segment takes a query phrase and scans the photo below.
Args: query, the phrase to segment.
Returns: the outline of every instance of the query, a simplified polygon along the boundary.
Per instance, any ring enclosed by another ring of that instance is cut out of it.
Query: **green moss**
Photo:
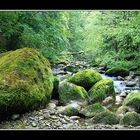
[[[59,96],[60,102],[65,104],[66,103],[70,101],[71,100],[76,100],[83,101],[87,100],[87,94],[86,90],[82,87],[78,86],[68,82],[62,82],[59,87],[58,93],[59,91]]]
[[[32,110],[44,105],[45,104],[50,100],[53,87],[53,77],[49,62],[41,55],[34,49],[28,48],[22,48],[24,49],[19,49],[15,51],[12,51],[1,56],[0,59],[0,107],[1,117],[4,116],[15,113],[21,113],[27,111]]]
[[[68,116],[73,116],[78,115],[80,108],[81,107],[77,104],[76,104],[72,103],[74,104],[70,104],[66,106],[64,110],[64,114]]]
[[[124,116],[120,121],[120,123],[126,126],[132,125],[133,126],[139,126],[140,124],[140,117],[138,113],[134,112],[127,112]]]
[[[116,112],[116,114],[124,114],[129,111],[129,108],[126,106],[122,106],[118,108]]]
[[[115,99],[115,94],[113,82],[111,79],[105,79],[103,80],[102,80],[98,82],[90,89],[88,93],[91,101],[94,102],[100,102],[104,100],[107,96],[113,96]]]
[[[87,106],[80,111],[80,113],[87,117],[92,117],[96,115],[96,114],[101,112],[104,111],[105,111],[105,107],[103,107],[100,103],[97,103]]]
[[[127,69],[119,67],[115,67],[113,68],[112,68],[108,70],[107,70],[105,74],[106,74],[110,76],[120,76],[124,77],[129,75],[129,71]]]
[[[139,110],[140,108],[140,92],[136,93],[132,93],[128,96],[127,97],[124,101],[123,104],[127,106],[131,106],[137,110]]]
[[[87,90],[89,90],[94,84],[102,79],[101,75],[96,71],[94,70],[89,69],[81,71],[80,71],[75,74],[68,79],[68,81],[75,84],[83,87]]]
[[[54,80],[53,85],[54,85],[52,95],[52,99],[59,99],[58,89],[59,87],[59,82],[60,82],[58,78],[59,77],[54,76]]]
[[[78,72],[79,68],[78,66],[74,66],[68,65],[70,66],[66,66],[64,69],[65,71],[74,72],[72,73]]]
[[[115,124],[119,123],[117,116],[112,112],[107,110],[108,111],[104,111],[95,115],[93,118],[93,122],[96,123],[111,124],[109,125],[114,124]]]

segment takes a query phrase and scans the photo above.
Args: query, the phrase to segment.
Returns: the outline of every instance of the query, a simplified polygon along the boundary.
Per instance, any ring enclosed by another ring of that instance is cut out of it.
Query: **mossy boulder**
[[[68,81],[75,84],[83,87],[87,90],[89,90],[94,84],[102,79],[101,75],[96,71],[95,70],[87,69],[86,70],[80,71],[75,74],[68,79]]]
[[[58,107],[57,111],[58,110],[57,112],[61,114],[69,116],[73,116],[78,115],[81,108],[81,106],[76,103],[72,103],[65,106],[62,106]]]
[[[96,102],[102,102],[106,97],[111,96],[115,98],[115,93],[113,81],[110,79],[105,79],[103,80],[102,80],[96,83],[88,92],[89,96],[91,101],[95,103]]]
[[[110,125],[119,123],[119,121],[116,115],[117,114],[115,114],[112,112],[108,110],[104,111],[95,115],[93,118],[93,122],[95,123],[99,123],[108,124]]]
[[[117,114],[118,118],[122,119],[120,118],[123,118],[124,115],[128,112],[129,112],[129,108],[126,106],[122,106],[118,108],[116,112],[116,116]]]
[[[64,68],[64,71],[74,72],[72,73],[78,72],[79,68],[78,66],[68,65]]]
[[[50,100],[53,87],[53,76],[51,68],[49,63],[39,52],[34,49],[28,48],[22,48],[24,49],[19,49],[15,51],[11,51],[7,53],[2,55],[0,58],[0,111],[1,113],[0,118],[16,113],[22,113],[26,111],[32,110],[45,105]]]
[[[139,126],[140,124],[140,115],[138,113],[134,112],[127,112],[124,116],[120,121],[120,124],[122,124],[126,126],[132,125],[133,126]]]
[[[54,80],[53,85],[54,85],[52,95],[52,99],[59,99],[59,95],[58,90],[60,81],[58,77],[56,76],[54,76]]]
[[[130,110],[129,109],[127,106],[122,106],[118,108],[116,112],[116,114],[123,114],[123,115]]]
[[[83,87],[79,86],[76,85],[68,82],[63,81],[65,82],[61,82],[59,86],[58,93],[59,91],[59,99],[60,103],[65,104],[66,104],[71,101],[73,100],[78,101],[82,101],[80,102],[87,100],[88,96],[87,92],[86,91]]]
[[[103,111],[105,111],[105,107],[103,107],[100,103],[97,103],[87,106],[80,111],[80,115],[81,114],[87,117],[93,117],[98,113],[99,113]]]
[[[129,75],[129,70],[124,68],[119,67],[116,67],[112,68],[108,70],[107,70],[105,74],[111,76],[120,76],[124,77]]]
[[[123,103],[124,105],[132,107],[137,110],[140,110],[140,92],[136,92],[138,93],[132,93],[126,97],[126,98]]]

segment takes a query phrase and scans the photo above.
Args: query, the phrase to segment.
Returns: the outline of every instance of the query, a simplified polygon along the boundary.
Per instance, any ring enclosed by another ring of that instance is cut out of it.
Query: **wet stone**
[[[78,116],[71,116],[70,119],[72,120],[76,120],[81,118]]]

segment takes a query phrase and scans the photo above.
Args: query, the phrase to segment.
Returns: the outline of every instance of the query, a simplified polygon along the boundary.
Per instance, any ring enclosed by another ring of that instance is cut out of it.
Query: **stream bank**
[[[100,129],[140,129],[140,126],[134,127],[135,126],[130,126],[126,127],[122,125],[118,124],[114,125],[96,124],[93,123],[91,118],[84,118],[78,115],[73,116],[69,116],[59,113],[59,111],[60,105],[59,105],[57,100],[51,100],[51,101],[46,108],[23,114],[23,115],[16,114],[12,115],[11,119],[6,121],[1,122],[0,127],[0,129],[50,129]],[[77,61],[77,62],[70,64],[61,64],[53,65],[52,68],[55,76],[56,75],[62,81],[66,79],[66,78],[80,70],[87,69],[95,69],[99,71],[104,79],[109,78],[113,80],[116,94],[116,100],[120,103],[124,100],[120,100],[122,99],[128,95],[131,92],[140,90],[140,85],[139,76],[133,77],[135,78],[130,78],[131,76],[130,74],[126,79],[119,76],[117,77],[110,77],[105,75],[103,70],[100,67],[96,68],[92,67],[84,62]]]

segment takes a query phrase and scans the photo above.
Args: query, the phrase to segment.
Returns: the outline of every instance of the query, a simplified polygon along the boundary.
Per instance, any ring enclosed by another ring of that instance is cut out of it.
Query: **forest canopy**
[[[35,48],[40,52],[53,63],[61,61],[70,61],[76,59],[83,59],[94,66],[99,65],[105,65],[109,68],[116,66],[121,66],[127,68],[131,70],[140,70],[140,31],[140,11],[0,11],[0,53],[8,51],[26,47]],[[70,55],[76,52],[85,52],[81,55]]]

